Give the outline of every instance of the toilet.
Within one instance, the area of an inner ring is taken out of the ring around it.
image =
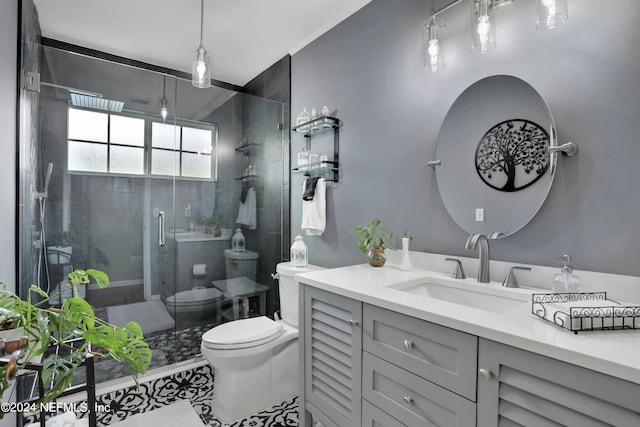
[[[293,267],[290,262],[277,264],[276,271],[279,277],[279,290],[282,319],[274,321],[265,316],[256,317],[232,321],[218,326],[206,332],[202,337],[201,350],[204,357],[214,368],[214,392],[212,408],[216,417],[224,423],[230,423],[275,405],[298,395],[298,286],[295,280],[296,274],[322,269],[316,266]]]
[[[211,319],[220,308],[219,304],[223,301],[224,295],[221,291],[215,288],[195,288],[190,290],[179,292],[168,297],[165,304],[168,312],[174,320],[183,319],[187,319],[199,322]]]
[[[219,324],[221,305],[224,299],[224,293],[216,288],[195,287],[195,288],[181,291],[167,297],[165,303],[166,308],[171,317],[180,324],[180,328],[195,326],[207,321],[215,321]],[[225,262],[225,278],[230,279],[240,277],[245,277],[255,282],[258,253],[251,251],[236,252],[226,248],[224,252]]]

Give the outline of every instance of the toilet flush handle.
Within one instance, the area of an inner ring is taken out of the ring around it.
[[[279,280],[279,273],[275,272],[273,273],[271,273],[271,275],[272,279],[277,280]]]
[[[231,263],[233,265],[238,265],[239,263],[239,261],[237,260],[232,260]]]

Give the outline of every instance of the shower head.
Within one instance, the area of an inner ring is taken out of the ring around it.
[[[45,194],[48,193],[48,188],[52,172],[53,167],[53,163],[49,162],[47,167],[47,171],[45,179],[44,192]]]
[[[43,200],[47,198],[48,196],[48,188],[50,181],[51,176],[53,167],[53,163],[49,162],[47,166],[47,169],[45,177],[44,188],[42,192],[36,192],[35,195],[36,199]]]
[[[117,112],[122,112],[125,102],[105,99],[101,93],[94,92],[42,81],[39,83],[42,85],[69,91],[71,97],[71,101],[74,106]]]
[[[70,93],[71,97],[71,101],[74,106],[117,112],[121,112],[124,106],[124,102],[106,99],[101,97],[102,96],[89,95],[82,93],[78,93],[71,91]]]

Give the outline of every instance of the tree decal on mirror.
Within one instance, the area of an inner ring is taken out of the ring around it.
[[[486,132],[478,144],[475,156],[475,162],[476,170],[481,179],[489,186],[499,191],[512,192],[521,190],[533,184],[544,175],[548,168],[550,157],[547,150],[550,143],[547,131],[535,123],[524,119],[514,119],[499,123]]]

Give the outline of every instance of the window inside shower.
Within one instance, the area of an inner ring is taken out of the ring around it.
[[[168,124],[142,116],[128,116],[121,113],[107,113],[75,108],[68,108],[68,119],[67,167],[69,172],[138,175],[149,175],[186,178],[213,179],[217,173],[216,153],[217,145],[217,128],[215,124],[199,123],[198,126],[176,123]]]
[[[257,229],[244,231],[247,249],[259,253],[257,282],[268,287],[267,315],[278,309],[277,283],[269,276],[289,245],[283,231],[288,221],[288,132],[283,129],[285,107],[283,103],[220,87],[195,89],[189,80],[168,74],[75,53],[64,49],[34,44],[27,49],[40,59],[28,65],[41,76],[39,91],[23,90],[21,96],[20,190],[19,210],[20,226],[19,259],[20,295],[23,299],[32,283],[49,293],[64,291],[66,275],[73,269],[93,268],[107,272],[111,283],[105,290],[88,284],[80,294],[93,306],[97,316],[121,327],[133,320],[139,322],[153,351],[152,369],[192,361],[200,351],[200,336],[220,321],[215,310],[194,314],[167,311],[167,300],[182,290],[212,287],[214,282],[225,278],[224,250],[230,247],[230,232],[238,226],[236,222],[243,185],[256,188]],[[127,376],[126,367],[108,359],[96,362],[96,381],[103,382]],[[55,257],[63,244],[72,247],[70,258]],[[248,163],[258,171],[249,183],[243,177]],[[214,218],[224,231],[219,237],[212,234]],[[206,274],[196,274],[196,265],[206,264]],[[164,228],[160,230],[160,215],[164,216]],[[237,148],[251,146],[250,153]]]

